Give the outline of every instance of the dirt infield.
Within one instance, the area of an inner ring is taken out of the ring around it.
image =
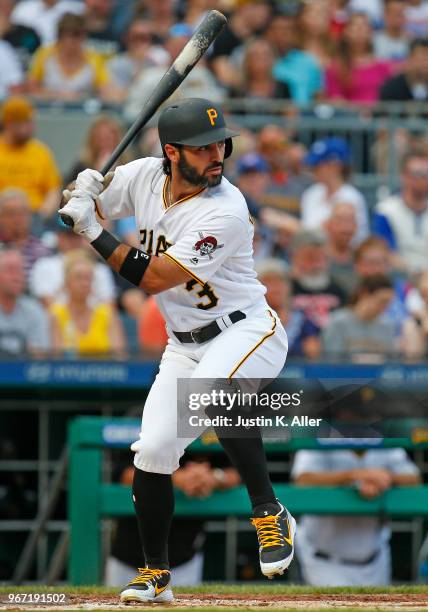
[[[95,610],[99,612],[103,610],[157,610],[174,609],[178,610],[192,608],[194,612],[198,610],[236,608],[255,611],[270,608],[280,609],[286,611],[299,611],[306,609],[312,612],[318,611],[325,612],[330,610],[352,612],[357,610],[383,612],[397,611],[404,612],[424,612],[428,610],[428,593],[386,593],[354,594],[272,594],[229,594],[179,593],[173,603],[168,606],[154,605],[143,606],[139,604],[120,604],[116,595],[106,594],[76,594],[68,593],[66,604],[62,605],[6,604],[4,600],[0,605],[0,609],[11,611],[37,611],[48,610],[52,612],[56,610],[64,612],[74,610]]]

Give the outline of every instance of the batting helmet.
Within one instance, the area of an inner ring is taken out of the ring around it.
[[[166,143],[194,146],[202,146],[225,140],[225,159],[232,154],[232,137],[239,134],[227,128],[222,111],[219,106],[203,98],[188,98],[173,103],[163,109],[160,115],[158,123],[159,138],[163,149]]]

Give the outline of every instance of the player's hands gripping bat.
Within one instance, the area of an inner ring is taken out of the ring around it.
[[[143,108],[140,114],[125,135],[99,173],[105,176],[137,135],[148,122],[158,109],[180,85],[221,31],[227,21],[225,16],[218,11],[212,10],[207,15],[196,30],[174,62],[162,78]],[[73,228],[74,222],[70,215],[59,212],[63,222]],[[60,208],[64,206],[66,202],[62,201]]]

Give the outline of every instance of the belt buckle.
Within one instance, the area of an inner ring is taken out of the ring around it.
[[[200,328],[193,330],[189,332],[190,334],[190,336],[194,343],[199,343],[197,339],[195,338],[195,334],[199,332]]]

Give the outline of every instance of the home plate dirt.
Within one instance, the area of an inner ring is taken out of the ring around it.
[[[42,605],[26,604],[10,606],[6,604],[0,605],[0,609],[42,612],[40,610],[58,610],[64,612],[68,610],[136,610],[140,609],[161,610],[177,608],[277,608],[284,610],[297,610],[302,609],[315,610],[367,609],[387,611],[416,612],[428,610],[428,593],[342,594],[264,594],[260,595],[230,594],[177,594],[175,601],[168,606],[157,605],[127,604],[120,604],[117,596],[100,594],[68,594],[66,605]]]

